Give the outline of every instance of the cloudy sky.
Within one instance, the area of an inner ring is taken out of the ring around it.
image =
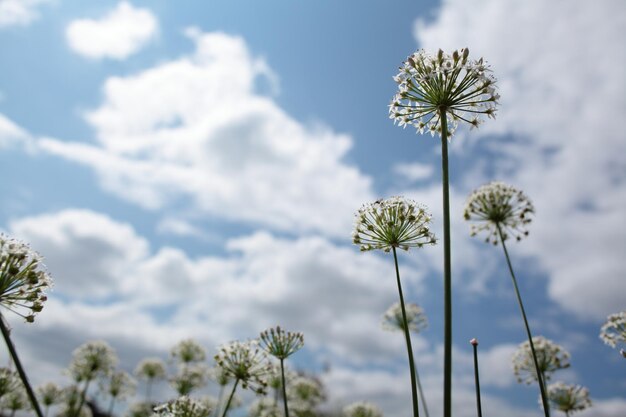
[[[389,417],[410,413],[410,389],[402,338],[380,329],[381,314],[397,299],[392,259],[384,254],[362,254],[349,242],[354,213],[364,202],[401,194],[428,205],[434,216],[434,232],[442,237],[439,140],[393,126],[386,108],[396,89],[392,77],[405,57],[420,47],[430,51],[469,47],[472,58],[484,57],[491,65],[502,97],[498,117],[471,131],[460,129],[451,143],[454,327],[454,402],[457,417],[474,416],[470,338],[479,338],[485,413],[518,417],[539,416],[537,389],[515,383],[509,356],[526,337],[501,251],[471,237],[461,215],[467,193],[494,178],[524,189],[537,207],[529,238],[510,247],[533,331],[562,345],[572,354],[572,367],[554,378],[589,387],[595,408],[580,416],[621,417],[626,406],[623,360],[597,337],[606,315],[626,308],[626,137],[619,125],[626,113],[626,41],[626,8],[621,1],[466,0],[373,2],[341,1],[163,1],[0,0],[0,191],[0,229],[28,242],[44,256],[56,283],[44,310],[32,326],[10,316],[16,343],[35,384],[62,378],[73,348],[91,339],[104,339],[117,349],[123,368],[131,371],[142,356],[165,356],[175,340],[196,337],[212,354],[221,342],[255,337],[262,329],[279,324],[305,333],[306,348],[293,357],[293,367],[321,372],[334,406],[365,399],[378,403]],[[431,326],[414,341],[417,362],[433,415],[441,411],[442,361],[442,247],[401,254],[400,263],[408,299],[425,307]]]

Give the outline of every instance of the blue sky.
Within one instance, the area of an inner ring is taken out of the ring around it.
[[[510,247],[534,333],[563,345],[572,355],[572,367],[554,378],[588,386],[596,406],[584,415],[619,417],[626,407],[622,358],[596,337],[606,315],[625,309],[626,197],[626,139],[619,124],[626,110],[624,76],[626,49],[622,38],[626,9],[619,1],[545,3],[538,0],[516,1],[373,2],[136,1],[0,0],[0,165],[5,181],[1,181],[0,227],[43,253],[56,285],[37,323],[27,326],[12,318],[17,343],[36,383],[60,379],[74,347],[90,339],[105,339],[119,351],[122,366],[130,371],[143,355],[166,355],[174,340],[194,336],[210,350],[231,339],[252,337],[276,323],[305,333],[306,349],[294,357],[296,367],[315,370],[331,365],[323,377],[335,407],[363,398],[378,403],[389,417],[409,412],[409,391],[402,340],[380,330],[380,316],[396,298],[392,259],[381,254],[362,254],[349,242],[353,213],[364,203],[400,193],[428,205],[434,214],[434,232],[442,236],[439,141],[393,125],[386,108],[396,88],[392,78],[404,58],[418,48],[450,50],[468,46],[472,57],[483,57],[491,64],[502,96],[498,117],[473,131],[460,130],[451,142],[454,314],[455,416],[474,414],[470,338],[479,338],[485,411],[518,417],[539,415],[536,388],[516,384],[508,360],[525,335],[501,251],[470,237],[461,215],[467,193],[489,180],[502,180],[525,190],[538,209],[529,238]],[[409,299],[425,307],[431,326],[413,342],[430,407],[436,412],[441,404],[442,325],[441,246],[402,254],[400,261]]]

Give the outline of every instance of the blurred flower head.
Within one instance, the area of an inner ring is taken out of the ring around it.
[[[76,385],[72,385],[63,389],[62,401],[61,406],[57,413],[57,417],[92,417],[91,409],[84,403],[82,407],[79,411],[78,409],[79,405],[81,402],[82,390]]]
[[[162,417],[208,417],[211,411],[199,400],[191,398],[187,396],[182,396],[177,399],[154,407],[155,415]]]
[[[50,382],[38,387],[36,391],[38,399],[43,405],[47,407],[57,404],[61,402],[63,398],[63,390],[58,386],[54,383]]]
[[[282,373],[281,368],[279,363],[270,363],[269,368],[268,376],[267,377],[268,387],[279,391],[282,387]],[[284,366],[284,371],[285,375],[286,385],[291,381],[297,377],[297,374],[291,370],[286,366]]]
[[[75,382],[90,381],[97,377],[106,376],[110,374],[118,361],[117,357],[113,349],[105,341],[90,341],[78,347],[73,353],[72,361],[69,366],[69,373]]]
[[[5,410],[10,410],[12,417],[17,411],[24,410],[30,408],[30,403],[24,387],[20,384],[10,392],[3,396],[0,400],[0,409]]]
[[[134,394],[136,389],[136,381],[131,376],[131,375],[124,371],[117,371],[112,373],[105,383],[101,383],[101,390],[113,398],[118,399],[125,399]]]
[[[557,382],[547,386],[547,395],[552,408],[569,414],[576,411],[580,411],[584,410],[592,405],[589,395],[588,389],[579,385],[569,385],[562,382]],[[540,404],[542,404],[541,399],[539,400]]]
[[[534,208],[532,203],[524,193],[507,184],[495,181],[480,187],[471,193],[467,200],[464,211],[464,219],[475,222],[471,225],[471,236],[484,232],[488,235],[484,241],[496,244],[500,241],[498,227],[500,228],[504,241],[511,235],[519,241],[524,236],[528,236],[527,226],[531,221],[530,215],[534,214]]]
[[[282,412],[277,402],[273,399],[269,397],[261,397],[252,402],[249,408],[248,413],[248,417],[282,417]]]
[[[353,235],[353,243],[360,246],[361,251],[380,249],[387,252],[396,247],[407,250],[411,247],[421,247],[427,244],[434,244],[436,240],[434,234],[430,233],[429,226],[431,216],[424,207],[411,200],[400,197],[391,197],[391,198],[364,205],[357,211]]]
[[[550,379],[552,373],[560,369],[568,368],[570,365],[569,361],[570,355],[565,349],[550,340],[540,336],[536,336],[532,338],[540,372],[544,375],[546,380]],[[513,369],[518,382],[523,382],[530,384],[538,380],[529,341],[525,341],[519,345],[518,349],[512,357]]]
[[[126,413],[126,417],[151,417],[153,413],[153,404],[149,402],[138,402],[131,404]]]
[[[290,408],[297,412],[311,411],[326,399],[326,396],[324,388],[320,382],[316,379],[304,376],[300,376],[291,381],[290,384],[286,387],[288,401]]]
[[[444,112],[449,122],[449,131],[452,135],[460,121],[465,122],[475,129],[482,123],[481,115],[494,118],[499,97],[496,88],[496,79],[490,74],[491,70],[481,57],[479,60],[469,60],[469,49],[465,48],[450,54],[445,53],[440,49],[436,55],[429,54],[422,50],[417,51],[406,59],[394,79],[398,85],[398,91],[389,105],[389,117],[400,126],[414,125],[419,133],[429,132],[433,135],[441,132],[440,110]]]
[[[176,360],[183,365],[200,362],[205,360],[206,356],[205,349],[193,339],[188,339],[180,341],[177,345],[175,345],[172,349],[170,353],[172,358]]]
[[[4,368],[0,368],[0,399],[5,395],[19,388],[22,384],[20,380],[18,375],[13,371],[7,368],[2,367]]]
[[[269,354],[281,360],[286,358],[302,348],[304,344],[303,334],[299,332],[292,332],[286,331],[278,326],[275,328],[271,328],[261,332],[259,341],[262,348]]]
[[[134,372],[137,377],[141,379],[152,380],[164,379],[166,375],[165,363],[159,358],[145,358],[136,367]]]
[[[606,344],[614,348],[619,344],[626,344],[626,310],[621,312],[609,315],[606,321],[601,328],[599,338]]]
[[[372,403],[368,402],[356,402],[343,408],[343,412],[344,417],[382,417],[383,415],[382,411],[379,407]]]
[[[428,326],[428,320],[422,308],[416,304],[412,303],[405,303],[405,309],[409,332],[419,333]],[[383,314],[382,327],[387,330],[404,330],[404,322],[400,303],[396,302]]]
[[[24,318],[28,322],[33,322],[36,314],[43,310],[43,304],[47,299],[45,291],[52,286],[52,281],[42,261],[42,257],[23,242],[8,237],[0,234],[0,305]]]
[[[267,357],[256,341],[251,341],[243,342],[235,341],[221,346],[215,358],[217,365],[228,375],[234,379],[241,381],[243,388],[248,388],[260,394],[264,394],[267,387],[267,378],[269,371],[269,367],[267,361]]]
[[[193,391],[206,386],[209,373],[207,367],[202,364],[194,364],[192,365],[188,365],[180,368],[177,374],[170,378],[170,383],[173,388],[180,396],[184,396],[188,395]]]

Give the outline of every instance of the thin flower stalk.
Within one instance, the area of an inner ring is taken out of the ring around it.
[[[160,358],[146,358],[138,364],[135,370],[135,374],[138,378],[146,380],[146,401],[150,403],[152,388],[154,381],[165,379],[166,376],[165,365]]]
[[[448,139],[453,135],[459,122],[468,123],[472,128],[476,128],[482,123],[481,114],[494,119],[499,97],[496,90],[496,79],[490,75],[491,70],[482,58],[476,61],[469,59],[469,50],[465,48],[447,55],[440,49],[435,56],[420,50],[409,56],[394,79],[398,84],[398,92],[393,98],[389,108],[389,117],[401,126],[414,125],[418,133],[430,132],[433,136],[438,133],[441,137],[442,161],[443,215],[444,237],[444,378],[443,413],[444,417],[451,417],[452,411],[452,318],[451,245],[449,197]]]
[[[470,343],[473,347],[474,368],[475,382],[476,397],[477,407],[477,416],[482,417],[482,410],[480,390],[479,374],[478,359],[477,349],[478,343],[477,339],[474,338],[470,340]]]

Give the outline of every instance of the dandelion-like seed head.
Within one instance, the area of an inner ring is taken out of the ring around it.
[[[31,249],[27,244],[0,234],[0,305],[24,318],[28,322],[33,322],[37,313],[41,312],[44,302],[48,299],[45,293],[52,285],[52,281],[42,261],[42,257]]]
[[[260,394],[265,394],[268,384],[266,379],[269,372],[269,366],[265,352],[259,346],[258,341],[251,341],[243,342],[235,341],[220,347],[218,353],[214,358],[218,366],[223,369],[224,373],[237,380],[241,381],[244,389],[248,388]]]
[[[290,408],[302,413],[304,412],[311,411],[326,399],[326,394],[323,386],[318,380],[304,376],[300,376],[291,381],[287,388],[287,397]]]
[[[389,105],[389,117],[400,126],[414,125],[419,133],[429,132],[433,135],[442,132],[440,112],[444,112],[448,121],[448,131],[452,136],[460,120],[468,124],[474,129],[483,123],[482,116],[494,118],[499,97],[497,91],[496,80],[491,74],[490,68],[482,59],[476,60],[469,59],[469,50],[465,48],[448,55],[440,49],[435,56],[420,50],[409,56],[400,68],[394,79],[398,85],[398,91]]]
[[[159,405],[154,408],[155,415],[161,417],[208,417],[212,411],[202,403],[202,401],[185,396],[180,396],[178,399]]]
[[[136,382],[129,373],[122,371],[117,371],[112,373],[106,382],[102,381],[101,386],[101,391],[106,393],[113,398],[118,399],[124,399],[134,395],[136,388]]]
[[[50,382],[38,387],[36,391],[38,398],[44,406],[48,407],[59,403],[62,401],[63,391],[59,386],[54,383]]]
[[[302,333],[298,332],[292,332],[286,331],[279,326],[275,328],[271,328],[261,332],[259,342],[262,348],[269,354],[279,359],[283,360],[303,347],[304,343],[304,338]]]
[[[471,226],[471,236],[484,232],[488,235],[484,241],[496,244],[500,241],[499,229],[502,233],[502,239],[506,240],[510,235],[519,241],[528,234],[527,226],[531,221],[531,216],[534,212],[533,204],[523,192],[511,186],[501,182],[492,182],[480,187],[471,193],[467,200],[464,211],[464,218],[469,221],[475,221]]]
[[[547,387],[547,396],[552,408],[569,414],[570,413],[584,410],[592,405],[589,395],[588,389],[579,385],[569,385],[562,382],[557,382]],[[539,401],[542,405],[541,397]]]
[[[199,343],[192,339],[187,339],[181,341],[171,349],[170,356],[184,365],[204,361],[206,358],[206,354],[205,350]]]
[[[406,317],[409,331],[416,333],[418,333],[425,329],[428,325],[428,321],[423,309],[415,303],[406,303],[405,306]],[[396,301],[383,315],[382,327],[387,330],[399,330],[404,331],[404,322],[400,303]]]
[[[90,381],[100,376],[106,376],[110,374],[118,361],[117,357],[113,349],[105,341],[90,341],[78,347],[73,353],[73,357],[69,367],[69,373],[76,382]]]
[[[436,243],[436,238],[429,228],[431,217],[426,208],[411,200],[400,197],[391,197],[391,198],[364,205],[357,211],[353,235],[353,243],[360,246],[361,251],[366,251],[378,249],[388,252],[393,248],[400,248],[407,250],[412,247],[420,248],[425,245]]]
[[[164,379],[166,375],[165,363],[159,358],[145,358],[136,367],[134,372],[137,377],[141,379],[151,380]]]
[[[342,413],[345,417],[383,417],[382,411],[379,407],[372,403],[368,402],[357,402],[349,405],[343,408]]]
[[[609,315],[606,321],[601,328],[599,338],[606,344],[614,348],[619,344],[626,344],[626,310],[621,312]]]
[[[541,336],[536,336],[532,338],[537,359],[539,370],[545,377],[546,381],[550,379],[552,373],[560,369],[568,368],[570,365],[569,361],[570,355],[565,349],[552,341]],[[523,382],[530,384],[537,381],[537,375],[529,341],[525,341],[519,345],[518,349],[512,357],[513,369],[518,382]]]
[[[181,396],[189,395],[194,390],[204,387],[207,383],[208,376],[209,372],[206,366],[199,364],[192,364],[180,368],[177,374],[172,377],[169,382],[176,392]]]

